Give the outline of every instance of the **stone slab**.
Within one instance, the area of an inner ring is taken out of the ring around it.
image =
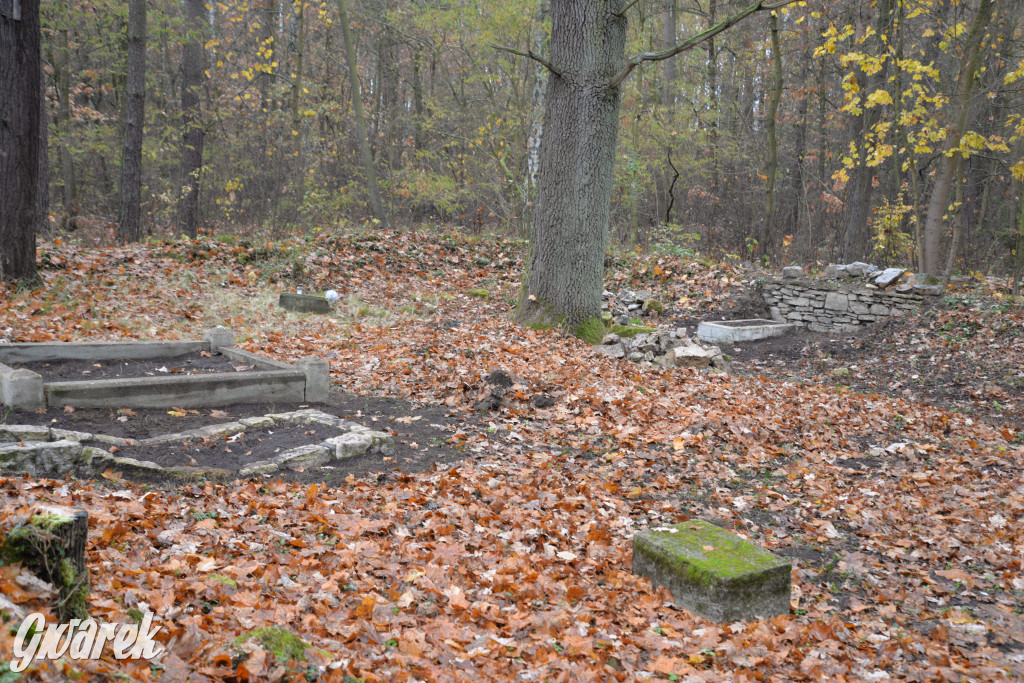
[[[26,425],[6,425],[0,424],[0,442],[42,441],[49,441],[51,437],[49,428],[44,426]]]
[[[294,469],[298,467],[317,467],[329,462],[333,454],[328,447],[318,444],[313,444],[290,449],[279,454],[272,461],[281,469]]]
[[[173,377],[129,378],[101,380],[45,383],[44,388],[47,405],[86,408],[100,407],[153,408],[178,408],[219,407],[236,403],[252,403],[264,401],[299,402],[305,400],[305,375],[299,370],[286,371],[257,371],[232,374],[192,375]]]
[[[714,322],[701,322],[698,327],[697,336],[701,340],[713,343],[733,343],[757,340],[785,335],[796,329],[797,325],[790,323],[782,323],[771,320],[761,319],[747,319],[743,320]]]
[[[23,363],[40,361],[77,360],[147,359],[165,357],[172,357],[211,350],[207,341],[124,341],[122,342],[21,342],[0,345],[0,362],[8,363],[13,362]]]
[[[710,620],[724,622],[768,617],[789,613],[791,590],[791,567],[789,559],[781,558],[725,530],[700,520],[691,520],[676,525],[645,530],[635,535],[633,541],[633,572],[667,588],[677,605]]]
[[[905,269],[895,268],[887,268],[874,278],[874,283],[879,286],[884,287],[888,286],[898,281],[901,276],[905,273]]]
[[[310,295],[282,292],[279,298],[279,307],[296,312],[325,314],[331,312],[331,306],[329,301],[323,297]]]

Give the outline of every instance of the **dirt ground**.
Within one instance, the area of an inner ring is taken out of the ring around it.
[[[1024,429],[1024,370],[1011,360],[1024,352],[1024,337],[1017,325],[981,330],[976,319],[955,310],[932,309],[913,316],[891,318],[850,333],[828,335],[801,329],[787,336],[721,347],[732,358],[730,371],[738,375],[767,377],[778,380],[845,387],[858,394],[898,396],[973,416],[1000,428]],[[671,324],[694,334],[701,319],[675,316]],[[730,320],[743,316],[729,315]]]
[[[200,352],[178,356],[148,359],[82,360],[38,361],[7,364],[16,369],[26,369],[41,375],[45,381],[88,380],[169,376],[173,374],[201,374],[242,372],[255,370],[253,365],[236,361],[219,353]]]

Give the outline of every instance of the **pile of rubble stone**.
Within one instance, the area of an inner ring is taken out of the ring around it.
[[[607,290],[602,292],[602,311],[606,314],[610,313],[613,318],[621,324],[628,324],[620,320],[625,315],[626,319],[661,314],[664,309],[663,304],[655,298],[653,293],[649,290],[641,290],[637,291],[622,289],[617,294]]]
[[[613,358],[622,358],[647,367],[685,367],[726,369],[727,362],[720,348],[689,337],[684,327],[673,330],[660,330],[648,333],[640,333],[630,337],[624,337],[613,333],[605,336],[601,345],[594,347],[595,351]]]

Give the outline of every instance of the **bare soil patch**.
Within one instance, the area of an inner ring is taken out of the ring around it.
[[[183,466],[236,470],[257,461],[269,459],[290,449],[306,445],[317,444],[344,432],[321,425],[284,425],[258,429],[248,429],[235,435],[209,438],[195,438],[176,443],[137,444],[119,449],[118,455],[155,463],[164,467]]]
[[[84,360],[37,361],[9,364],[16,369],[26,369],[39,374],[47,381],[66,381],[158,377],[179,374],[193,375],[200,374],[243,372],[256,369],[253,365],[238,361],[218,353],[201,352],[187,355],[147,359]]]
[[[9,411],[0,416],[0,421],[9,424],[33,424],[139,440],[242,419],[312,407],[380,431],[390,432],[394,437],[395,451],[394,455],[367,454],[331,463],[331,468],[279,472],[272,475],[274,479],[305,482],[326,481],[336,483],[350,475],[384,481],[398,473],[428,470],[436,463],[444,465],[460,461],[467,455],[463,447],[466,433],[481,428],[471,414],[436,405],[415,406],[393,399],[356,396],[333,390],[327,402],[314,404],[275,403],[237,404],[218,409],[172,411],[163,409],[79,409],[68,412],[57,407],[34,412]],[[168,459],[166,464],[184,464],[184,454],[192,455],[203,466],[231,469],[227,460],[240,454],[248,462],[261,459],[255,451],[251,456],[245,455],[251,445],[247,436],[247,447],[227,453],[223,447],[225,441],[215,440],[220,452],[210,447],[202,460],[195,454],[164,444],[142,456],[125,448],[115,454],[164,464],[160,458]],[[260,447],[288,449],[319,442],[340,432],[333,431],[321,437],[318,427],[302,425],[271,436]],[[138,480],[151,484],[175,486],[181,481],[142,477]],[[170,461],[181,456],[183,461]]]

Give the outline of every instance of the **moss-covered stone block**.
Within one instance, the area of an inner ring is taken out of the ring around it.
[[[765,618],[789,612],[791,589],[791,567],[789,559],[781,558],[721,528],[700,520],[692,520],[675,525],[652,528],[636,534],[633,541],[633,573],[650,578],[654,584],[667,587],[678,606],[713,621],[730,622],[744,619]]]
[[[630,338],[640,334],[647,334],[655,332],[656,328],[652,327],[632,324],[628,325],[613,324],[608,330],[609,333],[616,334],[622,338]]]
[[[490,292],[485,289],[471,289],[466,292],[467,296],[478,299],[485,300],[490,299]]]

